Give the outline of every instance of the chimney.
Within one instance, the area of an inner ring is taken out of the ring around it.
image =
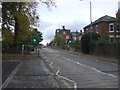
[[[82,33],[82,30],[80,30],[80,33]]]
[[[63,30],[65,30],[65,26],[63,26]]]
[[[78,34],[78,31],[76,31],[76,34]]]

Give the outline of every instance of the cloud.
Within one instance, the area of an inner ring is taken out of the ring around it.
[[[75,21],[61,22],[56,23],[52,22],[42,21],[41,27],[39,28],[43,34],[43,41],[40,43],[46,44],[50,42],[50,41],[54,39],[56,29],[62,28],[63,24],[64,25],[66,29],[70,29],[72,33],[72,31],[77,31],[82,30],[82,27],[85,23],[79,20],[73,20]]]
[[[39,29],[43,34],[43,43],[47,43],[53,40],[55,34],[55,30],[59,28],[63,28],[62,27],[64,24],[66,28],[71,30],[72,31],[78,31],[82,29],[84,29],[82,28],[90,23],[90,6],[89,2],[90,0],[83,0],[82,2],[79,0],[56,0],[56,2],[57,8],[52,7],[51,10],[47,9],[45,5],[40,5],[39,3],[38,9],[39,10],[37,10],[41,17],[40,16],[41,20]],[[113,16],[115,17],[116,12],[118,8],[118,1],[120,0],[91,0],[92,3],[92,21],[94,21],[101,17],[105,15]]]

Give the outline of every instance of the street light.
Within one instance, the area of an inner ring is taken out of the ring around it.
[[[92,5],[90,0],[90,45],[91,45],[92,42],[92,6],[91,8]],[[91,46],[90,47],[90,53],[92,53],[92,50],[91,52],[92,48]],[[85,0],[81,0],[79,1],[83,1]]]

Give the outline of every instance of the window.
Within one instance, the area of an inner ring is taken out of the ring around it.
[[[75,41],[76,39],[76,37],[72,37],[74,38]]]
[[[82,37],[79,37],[79,39],[80,41]]]
[[[113,38],[110,38],[110,43],[113,43]]]
[[[88,29],[89,28],[86,28],[86,32]]]
[[[110,35],[110,41],[109,39],[110,43],[113,43],[114,35]]]
[[[66,33],[67,32],[63,32],[64,36]]]
[[[98,33],[98,25],[96,25],[96,33]]]
[[[112,23],[110,24],[109,25],[109,32],[114,32],[114,24]]]
[[[67,34],[66,39],[69,39],[69,36]]]

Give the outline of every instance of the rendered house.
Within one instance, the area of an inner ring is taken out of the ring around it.
[[[72,38],[74,40],[81,40],[81,38],[83,34],[82,35],[82,30],[79,31],[81,32],[75,31],[77,32],[71,32]]]
[[[120,33],[118,31],[116,24],[116,18],[106,15],[102,17],[92,23],[92,27],[90,29],[90,24],[84,27],[84,32],[85,34],[91,31],[94,32],[98,33],[100,36],[106,35],[105,34],[106,32],[109,33],[110,37],[110,42],[113,42],[113,39],[118,39],[116,38],[120,37]]]

